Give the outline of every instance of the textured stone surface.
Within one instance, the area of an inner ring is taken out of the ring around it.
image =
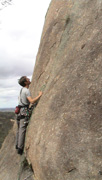
[[[30,167],[27,163],[24,155],[21,156],[17,154],[16,150],[15,149],[15,137],[17,126],[16,128],[16,123],[15,121],[13,128],[9,133],[4,142],[1,149],[0,150],[0,180],[27,180],[25,179],[30,180],[34,180],[33,175],[33,173]]]
[[[15,138],[16,124],[14,124],[14,126],[12,130],[10,131],[3,144],[1,149],[0,150],[0,180],[17,180],[19,168],[20,160],[20,156],[17,155],[15,148]]]
[[[31,88],[33,96],[36,96],[39,90],[43,90],[43,94],[34,112],[28,129],[26,143],[26,153],[29,160],[33,167],[35,175],[35,180],[102,180],[102,22],[102,0],[52,0],[51,4],[46,16],[46,19],[42,35],[33,76]]]

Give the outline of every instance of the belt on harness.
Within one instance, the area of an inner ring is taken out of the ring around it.
[[[19,104],[20,108],[25,108],[25,107],[29,108],[29,105],[23,105],[25,106],[20,105]]]
[[[20,115],[20,119],[24,119],[26,117],[24,115]]]

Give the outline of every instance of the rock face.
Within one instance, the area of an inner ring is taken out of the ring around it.
[[[28,127],[25,147],[25,151],[28,162],[31,163],[34,172],[35,180],[102,180],[102,22],[102,0],[52,0],[46,18],[36,62],[31,87],[32,96],[35,97],[41,89],[43,91],[43,95],[34,111]],[[7,166],[6,173],[10,174],[10,170]],[[7,179],[5,178],[1,180],[11,180],[12,178]],[[0,177],[3,177],[2,172],[0,172]]]
[[[27,180],[25,179],[29,180],[33,180],[34,179],[33,176],[33,172],[31,168],[27,162],[25,157],[23,154],[22,156],[18,155],[15,149],[15,139],[17,126],[16,128],[16,122],[15,122],[13,127],[10,131],[3,144],[1,149],[0,150],[0,180]]]
[[[28,129],[26,143],[26,152],[28,160],[32,164],[35,174],[35,180],[90,180],[102,180],[102,22],[102,0],[52,0],[51,4],[46,16],[46,20],[43,31],[40,45],[38,53],[31,86],[32,96],[36,96],[39,90],[43,90],[43,94],[34,112]]]
[[[0,150],[0,180],[17,180],[19,168],[20,161],[20,157],[17,155],[14,144],[15,144],[15,138],[16,124],[14,124],[14,126],[12,130],[10,131],[3,144],[1,149]]]

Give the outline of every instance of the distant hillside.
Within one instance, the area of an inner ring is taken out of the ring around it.
[[[14,108],[0,108],[0,112],[14,112]]]
[[[9,131],[13,125],[13,124],[10,120],[10,119],[14,119],[15,114],[13,113],[15,112],[0,112],[0,149],[1,147],[1,146],[5,138],[8,134]]]

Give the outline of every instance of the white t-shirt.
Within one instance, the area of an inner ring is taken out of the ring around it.
[[[19,97],[19,101],[18,104],[22,106],[27,105],[31,104],[30,103],[27,98],[28,97],[32,96],[31,95],[29,89],[24,87],[24,88],[21,89]]]

